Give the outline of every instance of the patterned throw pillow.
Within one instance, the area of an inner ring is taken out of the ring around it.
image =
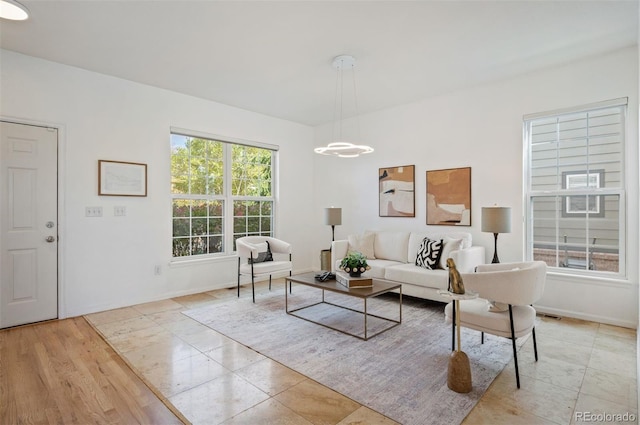
[[[428,269],[436,269],[442,252],[443,240],[432,240],[425,236],[419,247],[416,258],[415,265]]]

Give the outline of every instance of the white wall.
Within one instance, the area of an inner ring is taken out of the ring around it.
[[[512,207],[512,233],[500,235],[498,247],[501,262],[518,261],[523,258],[523,166],[522,115],[581,105],[621,97],[629,97],[627,160],[628,212],[627,221],[629,272],[628,281],[613,283],[549,275],[544,297],[539,304],[539,310],[636,328],[638,317],[638,58],[637,46],[553,69],[549,69],[489,85],[473,88],[362,116],[359,121],[362,139],[375,148],[375,152],[357,159],[345,159],[317,156],[315,171],[316,212],[329,205],[343,208],[343,225],[336,228],[336,238],[345,238],[348,234],[361,232],[366,229],[394,229],[423,230],[437,226],[426,226],[426,170],[472,166],[472,227],[462,228],[473,233],[474,243],[487,247],[487,262],[493,256],[493,236],[480,231],[481,207],[495,204]],[[416,164],[416,218],[378,218],[377,176],[379,168]],[[316,146],[324,145],[330,136],[330,125],[316,128]]]
[[[313,130],[308,127],[211,102],[6,51],[1,50],[0,117],[31,123],[44,123],[61,128],[60,177],[61,200],[59,221],[61,262],[60,266],[61,318],[216,288],[235,285],[237,257],[170,266],[171,254],[170,150],[169,131],[172,126],[223,136],[279,145],[279,179],[277,236],[292,243],[294,248],[294,270],[308,270],[311,265],[311,249],[306,242],[305,232],[312,205]],[[144,198],[102,197],[97,195],[97,159],[148,163],[148,196]],[[104,217],[85,218],[85,206],[103,206]],[[127,217],[113,217],[113,206],[126,206]],[[162,275],[154,275],[155,265],[162,265]]]

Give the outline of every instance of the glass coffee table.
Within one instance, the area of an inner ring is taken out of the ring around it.
[[[315,288],[321,290],[322,294],[321,301],[293,309],[289,309],[288,291],[285,284],[285,307],[286,313],[308,321],[366,341],[371,338],[397,326],[402,322],[402,289],[401,284],[374,278],[372,280],[374,286],[363,288],[349,288],[339,283],[334,279],[323,282],[315,279],[317,273],[312,272],[285,277],[286,282],[299,284]],[[330,305],[357,313],[363,315],[363,336],[358,334],[343,330],[322,322],[311,319],[300,315],[302,311],[321,304],[325,304]],[[395,290],[399,292],[398,315],[398,319],[372,314],[367,310],[367,300]],[[325,300],[325,291],[333,292],[342,294],[346,296],[359,298],[363,300],[363,310],[354,309],[349,307],[336,304]],[[390,325],[372,334],[368,333],[368,326],[367,319],[373,317],[388,322]]]

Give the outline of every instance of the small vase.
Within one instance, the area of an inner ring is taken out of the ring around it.
[[[361,272],[359,271],[352,271],[349,273],[350,277],[354,277],[357,278],[361,276]]]

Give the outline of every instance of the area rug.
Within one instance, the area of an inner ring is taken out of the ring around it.
[[[444,322],[444,304],[404,297],[401,324],[366,341],[309,322],[285,313],[285,301],[283,291],[274,291],[256,297],[255,305],[248,299],[234,299],[218,304],[187,311],[183,314],[280,363],[402,424],[411,425],[460,423],[474,406],[490,384],[512,357],[511,344],[509,340],[488,335],[481,345],[479,332],[462,329],[462,348],[470,358],[473,388],[470,393],[462,394],[451,391],[447,385],[447,370],[451,346],[451,325]],[[308,318],[334,324],[353,333],[363,328],[362,315],[322,304],[304,311]],[[398,295],[390,294],[370,300],[367,311],[386,317],[398,318]],[[309,304],[320,300],[320,290],[294,285],[294,294],[289,299],[289,309]],[[362,309],[362,300],[328,292],[325,300],[351,307]],[[387,325],[383,321],[371,319],[368,324],[371,333]]]

